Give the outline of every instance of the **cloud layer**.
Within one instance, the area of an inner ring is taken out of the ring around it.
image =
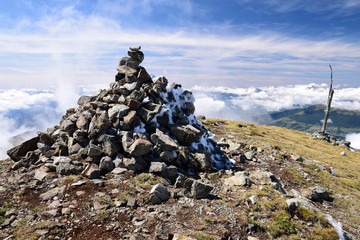
[[[154,75],[165,75],[172,81],[180,82],[187,87],[192,87],[194,82],[204,86],[227,86],[242,87],[316,83],[327,82],[329,77],[328,63],[333,64],[336,80],[341,78],[341,83],[356,87],[360,86],[357,76],[360,76],[360,46],[358,42],[337,38],[314,39],[307,37],[292,36],[286,33],[262,29],[248,32],[249,25],[240,26],[223,23],[208,25],[191,24],[191,18],[195,15],[194,10],[198,7],[194,1],[183,1],[179,4],[175,1],[143,1],[135,4],[131,1],[113,1],[98,0],[91,10],[86,11],[69,1],[60,1],[57,11],[35,5],[31,8],[39,7],[41,14],[34,18],[18,19],[11,28],[0,30],[0,88],[22,87],[43,88],[56,87],[57,83],[70,83],[78,87],[96,84],[107,84],[116,73],[115,68],[120,57],[126,55],[127,46],[137,44],[142,45],[145,53],[145,60],[143,64]],[[153,15],[166,14],[166,20],[159,17],[158,21],[173,21],[177,23],[175,27],[146,24],[146,20]],[[181,15],[177,20],[169,19],[171,14],[167,13],[168,8]],[[270,1],[271,6],[283,5],[282,1]],[[298,1],[291,1],[295,9],[302,4]],[[132,16],[137,10],[142,17],[138,19]]]

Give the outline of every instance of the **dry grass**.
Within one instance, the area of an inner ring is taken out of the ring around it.
[[[257,125],[255,124],[236,121],[228,121],[216,119],[207,119],[202,122],[208,128],[216,135],[230,134],[237,137],[230,140],[249,145],[253,144],[264,149],[268,145],[273,145],[282,153],[293,153],[306,159],[317,161],[328,168],[333,167],[334,170],[338,177],[334,177],[327,171],[320,171],[312,164],[304,164],[304,171],[310,173],[314,180],[311,184],[318,184],[323,186],[333,193],[334,200],[333,204],[332,214],[339,219],[356,228],[360,223],[360,154],[344,149],[343,147],[335,146],[320,140],[310,139],[310,134],[303,132],[272,126]],[[347,156],[339,155],[342,151],[346,152]],[[336,210],[341,208],[341,213]],[[342,217],[348,215],[346,219]],[[221,124],[215,124],[221,121]]]

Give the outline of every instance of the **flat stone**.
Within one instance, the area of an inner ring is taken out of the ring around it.
[[[149,170],[150,173],[155,173],[159,174],[166,170],[167,166],[165,163],[161,162],[151,162]]]
[[[80,180],[72,184],[70,185],[72,186],[81,186],[86,184],[86,181],[82,180]]]
[[[139,51],[141,48],[141,46],[131,46],[128,48],[132,51]]]
[[[44,180],[47,175],[48,175],[48,173],[42,170],[38,170],[35,172],[34,179],[36,179],[40,181]]]
[[[61,186],[63,187],[57,187],[46,192],[40,195],[40,198],[43,200],[49,200],[58,195],[63,193],[65,189],[65,186]]]
[[[118,175],[125,173],[128,171],[126,168],[116,167],[118,168],[114,168],[111,172],[111,174]]]
[[[250,187],[252,183],[249,177],[244,174],[246,173],[242,172],[237,172],[235,175],[229,178],[227,178],[224,180],[224,184],[230,186],[246,186]]]
[[[118,67],[117,70],[118,72],[123,74],[132,75],[136,73],[138,71],[135,69],[125,65],[122,65]]]

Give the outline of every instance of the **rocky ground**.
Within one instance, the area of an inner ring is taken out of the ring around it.
[[[333,145],[319,139],[311,139],[304,133],[273,127],[260,126],[231,121],[199,119],[195,117],[194,96],[175,82],[169,86],[166,77],[152,77],[139,64],[145,59],[140,46],[133,46],[128,52],[129,57],[124,57],[119,61],[118,73],[108,89],[100,90],[93,95],[80,97],[77,108],[68,109],[58,125],[41,132],[35,137],[7,151],[10,158],[0,161],[0,239],[197,239],[201,240],[220,239],[339,239],[338,234],[348,239],[360,238],[360,180],[359,155],[337,144]],[[332,217],[344,224],[344,233],[338,222],[333,221]]]
[[[229,157],[237,161],[231,170],[221,170],[217,172],[201,173],[196,176],[185,176],[179,173],[175,182],[163,177],[159,169],[137,174],[130,170],[106,174],[102,179],[91,179],[78,175],[62,175],[46,168],[46,163],[39,162],[27,168],[23,167],[16,170],[10,170],[14,163],[10,158],[1,162],[0,189],[1,194],[0,207],[1,239],[338,239],[337,233],[325,215],[330,209],[337,208],[337,197],[329,190],[314,182],[317,170],[329,175],[327,166],[317,161],[305,159],[275,145],[257,141],[250,137],[265,134],[251,130],[251,125],[247,126],[237,123],[241,128],[249,128],[249,135],[241,137],[236,129],[229,129],[224,121],[202,120],[214,132],[220,145]],[[360,236],[358,229],[344,225],[348,239],[356,239]]]

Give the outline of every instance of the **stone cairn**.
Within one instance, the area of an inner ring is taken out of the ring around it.
[[[211,171],[231,167],[231,162],[223,153],[210,133],[194,115],[194,98],[191,92],[182,89],[181,85],[173,83],[170,87],[165,77],[159,77],[151,78],[144,67],[138,65],[145,59],[140,46],[133,46],[128,53],[128,57],[121,58],[117,69],[118,73],[108,89],[96,91],[92,96],[81,96],[78,101],[78,107],[68,109],[58,125],[52,127],[43,132],[39,132],[37,136],[11,149],[7,153],[15,163],[12,167],[13,170],[23,167],[38,165],[44,166],[49,172],[53,171],[61,175],[80,174],[89,178],[98,178],[109,173],[118,174],[129,172],[139,173],[150,172],[172,179],[176,178],[179,173],[189,175],[195,174],[201,171]]]
[[[317,139],[322,140],[331,144],[335,146],[339,146],[343,147],[347,149],[350,149],[351,141],[339,140],[335,137],[328,133],[324,132],[314,132],[311,136],[310,138],[313,139]]]

